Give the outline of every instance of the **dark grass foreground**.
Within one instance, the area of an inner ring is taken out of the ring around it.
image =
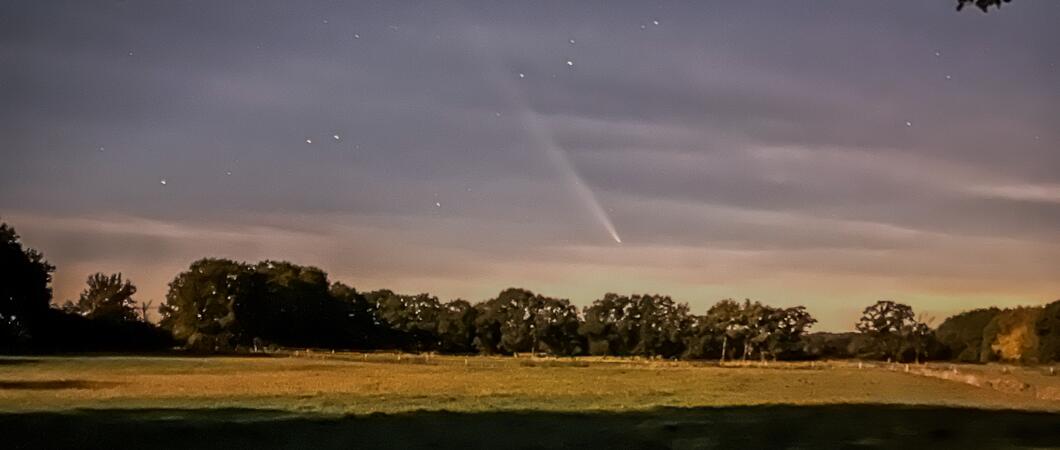
[[[805,448],[1060,448],[1060,415],[1031,412],[875,405],[833,405],[671,409],[621,413],[490,412],[478,413],[429,412],[338,418],[315,417],[270,410],[219,409],[82,410],[64,413],[0,414],[0,432],[6,448],[129,448],[134,449],[193,448],[256,449],[281,448],[333,449],[476,448],[576,448],[580,449],[699,448],[774,448],[795,446]]]

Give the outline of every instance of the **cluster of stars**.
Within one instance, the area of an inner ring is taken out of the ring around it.
[[[933,55],[937,58],[941,58],[942,56],[942,51],[937,49],[933,52]],[[944,74],[944,79],[947,81],[952,81],[954,77],[950,74]],[[912,127],[912,124],[913,125],[911,121],[905,121],[905,126],[908,127]]]
[[[571,58],[569,58],[564,61],[565,65],[569,68],[573,68],[575,64],[574,60]],[[653,19],[650,23],[654,26],[658,26],[662,23],[657,19]],[[526,77],[525,71],[517,73],[518,78],[523,79],[527,78]],[[577,40],[573,38],[569,38],[567,41],[569,45],[575,45]],[[642,30],[647,28],[647,24],[641,24],[640,27]],[[355,38],[360,37],[355,34]],[[555,75],[552,76],[555,77]]]
[[[573,58],[567,58],[564,62],[567,67],[573,69],[575,64]],[[517,75],[521,80],[526,78],[526,72],[518,72]],[[341,136],[338,134],[334,134],[331,138],[335,141],[341,141]],[[569,45],[575,45],[577,41],[573,38],[569,38],[567,41]],[[310,137],[305,137],[305,144],[313,144],[313,139]],[[660,21],[657,19],[653,19],[650,23],[654,26],[660,25]],[[389,25],[388,28],[392,31],[398,31],[398,27],[395,25]],[[436,200],[433,205],[437,208],[442,207],[441,202]],[[353,39],[360,39],[361,35],[359,33],[353,33]],[[497,112],[493,113],[497,117],[501,117],[503,113]],[[647,29],[647,24],[641,24],[640,29]],[[327,24],[330,22],[326,19],[323,19],[323,24]],[[226,172],[226,175],[230,175],[232,172]],[[471,191],[469,187],[467,191]],[[165,184],[164,179],[162,184]]]

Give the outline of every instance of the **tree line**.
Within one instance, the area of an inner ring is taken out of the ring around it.
[[[803,306],[777,307],[750,300],[723,299],[700,314],[664,295],[606,295],[581,309],[566,299],[554,298],[517,288],[505,289],[493,298],[474,304],[461,299],[444,302],[429,294],[404,295],[387,290],[361,292],[340,282],[331,282],[321,269],[276,260],[251,263],[211,258],[197,260],[170,282],[157,325],[148,320],[148,309],[134,299],[136,287],[120,274],[92,274],[79,298],[53,307],[50,285],[53,268],[37,250],[24,248],[13,228],[0,223],[0,350],[7,352],[163,351],[175,348],[200,352],[250,352],[284,348],[403,351],[501,355],[538,354],[561,356],[596,355],[719,360],[776,360],[834,358],[861,358],[912,361],[935,359],[981,362],[1003,359],[1032,363],[1060,360],[1060,300],[1044,307],[1002,310],[995,308],[965,312],[949,318],[934,330],[907,305],[883,300],[866,307],[853,333],[809,333],[816,320]]]

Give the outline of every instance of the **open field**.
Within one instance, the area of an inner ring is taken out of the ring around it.
[[[1035,381],[1017,389],[999,389],[915,374],[916,365],[906,374],[904,366],[867,365],[859,369],[856,363],[791,363],[754,367],[720,367],[716,365],[626,360],[432,357],[386,354],[321,354],[295,357],[52,357],[0,358],[0,431],[28,447],[147,445],[164,436],[197,445],[280,446],[304,444],[314,448],[375,447],[507,445],[517,447],[587,445],[673,448],[811,442],[815,445],[935,445],[1060,446],[1060,401],[1038,398],[1060,382],[1060,378],[1035,369],[1002,370],[996,367],[958,367],[959,374],[978,373],[979,380],[997,375]],[[952,371],[949,365],[936,367],[937,372]],[[201,436],[224,436],[215,442]]]

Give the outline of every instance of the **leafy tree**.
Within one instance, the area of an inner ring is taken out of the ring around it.
[[[799,344],[801,335],[816,321],[803,307],[777,308],[746,299],[741,303],[731,299],[724,299],[708,309],[703,327],[710,329],[720,337],[722,350],[720,356],[722,361],[733,354],[737,348],[741,348],[740,357],[745,360],[756,353],[761,360],[769,356],[775,359],[783,352],[794,349]]]
[[[914,354],[914,361],[918,364],[921,360],[921,356],[927,356],[927,350],[933,336],[930,326],[923,320],[917,319],[905,326],[902,330],[902,337],[908,348],[912,350]]]
[[[590,350],[596,354],[654,356],[673,357],[685,352],[686,332],[692,323],[687,304],[676,303],[669,297],[657,295],[639,295],[625,296],[609,293],[585,310],[585,321],[579,330],[587,339]]]
[[[442,345],[438,333],[438,319],[443,307],[438,299],[427,294],[409,295],[400,295],[388,290],[382,290],[365,295],[375,306],[375,313],[381,320],[393,333],[389,345],[407,350],[416,351],[436,350]]]
[[[523,289],[510,288],[503,291],[495,298],[479,304],[475,306],[475,348],[484,353],[493,353],[546,352],[552,354],[573,354],[581,351],[580,338],[577,333],[578,322],[576,309],[567,300],[545,297]]]
[[[366,331],[360,327],[370,315],[363,308],[363,301],[354,290],[329,284],[326,273],[317,268],[278,261],[264,261],[255,265],[219,259],[203,259],[193,263],[189,270],[178,275],[170,285],[165,304],[159,309],[163,316],[161,325],[172,332],[177,339],[185,341],[189,348],[211,351],[231,350],[236,348],[271,344],[294,347],[347,348],[364,343]]]
[[[334,306],[337,311],[337,315],[334,319],[343,322],[342,334],[346,343],[352,348],[368,349],[382,347],[386,327],[376,313],[376,304],[354,289],[342,283],[337,282],[332,284],[329,290],[330,296],[336,303]]]
[[[715,328],[714,324],[709,316],[703,315],[690,315],[688,328],[685,334],[685,349],[684,358],[695,359],[705,359],[716,355],[715,351],[720,348],[719,336],[723,333]]]
[[[238,345],[252,345],[261,326],[237,321],[237,317],[254,299],[262,294],[264,282],[261,276],[252,266],[231,260],[206,258],[193,262],[187,271],[181,273],[170,283],[165,302],[159,309],[162,316],[161,326],[171,332],[175,338],[186,343],[189,348],[208,351],[232,350]]]
[[[316,267],[299,265],[284,261],[263,261],[253,267],[260,284],[261,294],[236,304],[239,319],[252,335],[264,341],[282,346],[340,348],[349,346],[346,305],[336,301],[330,294],[330,285],[325,272]]]
[[[748,336],[750,328],[747,323],[747,316],[742,305],[733,299],[724,299],[712,306],[707,312],[707,318],[711,328],[720,332],[722,342],[720,356],[722,362],[732,353],[732,349],[738,344],[742,345]]]
[[[476,305],[475,330],[475,336],[474,344],[478,351],[488,354],[524,352],[530,351],[533,345],[530,327],[535,294],[524,289],[510,288],[503,291],[496,297]]]
[[[949,358],[955,360],[963,362],[980,362],[984,330],[988,323],[1001,311],[997,308],[990,308],[986,309],[978,309],[961,313],[948,318],[941,323],[935,333],[936,337],[945,350]]]
[[[38,325],[49,310],[51,298],[51,274],[55,268],[45,260],[41,253],[33,249],[23,247],[19,237],[13,228],[0,221],[0,346],[11,346],[27,342],[31,336],[33,327]]]
[[[770,340],[775,331],[775,324],[773,318],[776,309],[763,305],[759,301],[752,302],[746,298],[739,311],[740,316],[740,321],[746,328],[746,335],[743,341],[743,346],[742,359],[746,360],[750,356],[756,351],[764,358],[761,351],[761,347],[765,345],[768,340]]]
[[[768,327],[768,335],[765,340],[765,346],[774,360],[783,352],[794,350],[801,341],[802,336],[816,321],[803,306],[792,307],[780,309],[770,308],[769,314],[766,320]]]
[[[109,275],[97,273],[88,277],[86,289],[81,293],[78,302],[71,304],[65,309],[88,318],[115,321],[134,321],[139,318],[133,297],[137,290],[130,280],[124,279],[121,273]]]
[[[916,320],[912,308],[907,305],[887,300],[878,302],[865,308],[862,317],[856,325],[856,329],[863,334],[870,337],[875,347],[881,354],[889,359],[899,359],[905,342],[905,338],[911,330],[915,328]]]
[[[567,299],[557,299],[546,297],[539,297],[540,301],[532,317],[532,331],[535,343],[535,351],[540,350],[553,355],[574,355],[581,354],[585,349],[584,339],[578,334],[580,323],[578,311]]]
[[[1055,362],[1060,361],[1060,299],[1049,304],[1044,307],[1036,324],[1036,330],[1039,342],[1039,354],[1040,362]]]
[[[684,333],[690,322],[688,305],[674,302],[670,297],[658,295],[635,295],[631,297],[634,305],[634,310],[638,312],[633,315],[634,320],[631,329],[639,332],[638,344],[632,349],[634,354],[645,356],[651,356],[656,355],[669,358],[677,356],[684,352]]]
[[[440,341],[440,350],[449,353],[469,353],[474,351],[474,337],[476,310],[469,302],[462,300],[453,300],[443,305],[438,315],[437,335]]]
[[[631,314],[632,303],[629,298],[608,292],[603,298],[596,301],[584,311],[584,322],[580,325],[579,333],[586,337],[589,353],[595,355],[629,355],[636,344],[632,342],[626,316]]]

